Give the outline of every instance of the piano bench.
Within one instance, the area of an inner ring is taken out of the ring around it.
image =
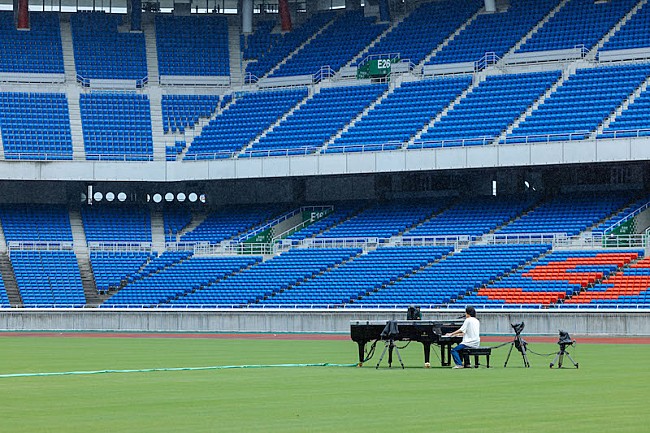
[[[479,359],[480,356],[486,356],[486,368],[491,367],[489,362],[491,353],[491,347],[481,347],[477,348],[465,348],[460,351],[460,355],[462,356],[465,369],[470,367],[470,356],[474,356],[474,367],[477,368],[480,366]]]

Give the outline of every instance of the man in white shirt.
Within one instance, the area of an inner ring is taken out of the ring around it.
[[[463,338],[460,344],[450,351],[455,364],[454,368],[463,368],[464,366],[459,352],[465,348],[478,348],[480,344],[480,323],[476,316],[476,312],[475,308],[471,306],[467,306],[465,310],[466,317],[462,326],[457,330],[451,333],[446,334],[446,336],[462,336]]]

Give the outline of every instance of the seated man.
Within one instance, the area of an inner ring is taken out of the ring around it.
[[[478,348],[480,344],[480,323],[476,316],[476,312],[475,308],[471,306],[467,306],[465,310],[465,320],[462,326],[457,330],[451,333],[446,334],[446,336],[463,336],[462,341],[451,352],[455,365],[453,368],[464,368],[463,361],[461,360],[460,351],[465,348]]]

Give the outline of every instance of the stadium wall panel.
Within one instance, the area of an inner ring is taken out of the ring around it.
[[[157,311],[111,310],[89,310],[77,311],[48,309],[19,311],[7,310],[0,312],[0,331],[115,332],[187,332],[262,333],[324,333],[349,334],[351,320],[405,320],[406,311],[304,311],[292,310],[262,311],[225,311],[204,310],[200,311],[176,310]],[[482,335],[512,335],[511,324],[523,321],[525,325],[524,335],[557,335],[559,328],[578,335],[629,336],[650,336],[650,311],[583,311],[567,310],[545,311],[479,311],[478,316],[482,324]],[[423,312],[423,319],[438,320],[456,320],[462,311],[447,310],[443,312]]]

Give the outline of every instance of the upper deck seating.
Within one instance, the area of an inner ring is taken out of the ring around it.
[[[347,130],[326,149],[327,153],[369,150],[391,150],[400,148],[422,128],[466,89],[471,83],[471,77],[448,78],[406,82],[397,88],[358,121]]]
[[[30,13],[30,31],[16,30],[14,13],[9,11],[1,11],[0,16],[0,61],[0,72],[15,73],[64,74],[64,68],[60,30],[59,17],[58,13]]]
[[[377,24],[374,17],[365,17],[362,13],[354,11],[346,13],[338,17],[331,25],[278,68],[277,70],[270,74],[271,77],[305,75],[312,75],[317,73],[322,67],[326,66],[336,72],[349,61],[374,39],[382,33],[389,25],[382,23]]]
[[[621,65],[584,69],[579,69],[513,130],[506,138],[507,143],[574,140],[582,140],[586,138],[633,93],[650,74],[650,65]]]
[[[618,50],[625,49],[645,48],[650,47],[650,8],[646,3],[634,16],[604,44],[600,51]]]
[[[71,22],[76,72],[84,79],[102,79],[145,80],[148,74],[144,33],[119,32],[119,27],[122,23],[124,15],[108,14],[101,12],[77,12],[71,16]]]
[[[195,137],[184,159],[204,159],[229,158],[240,151],[265,130],[309,94],[306,88],[287,90],[250,92],[236,97],[232,103],[202,129],[201,136]]]
[[[650,92],[646,89],[624,110],[597,136],[600,138],[614,138],[637,137],[650,136]]]
[[[571,0],[563,7],[537,32],[516,51],[519,52],[528,52],[568,49],[583,45],[586,49],[591,49],[639,0],[600,1],[586,0]]]
[[[447,114],[429,128],[412,147],[422,146],[426,148],[431,147],[442,147],[464,145],[482,145],[489,144],[502,133],[519,117],[544,93],[558,80],[561,74],[558,70],[549,72],[513,74],[490,76],[450,110]]]
[[[175,16],[171,14],[157,14],[155,20],[159,74],[173,76],[230,76],[230,63],[228,29],[228,22],[225,16]]]
[[[112,160],[147,161],[153,159],[153,146],[152,129],[149,98],[145,95],[134,94],[98,93],[81,94],[80,101],[80,106],[86,156],[87,160]]]
[[[439,51],[436,55],[429,60],[429,64],[458,63],[479,61],[487,53],[494,53],[497,57],[501,57],[513,47],[545,16],[558,4],[560,0],[518,0],[511,1],[507,11],[481,14],[446,46]]]
[[[269,45],[263,48],[261,46],[257,55],[257,60],[249,62],[246,67],[246,73],[250,74],[258,78],[263,77],[291,53],[313,36],[334,18],[335,14],[330,11],[316,13],[312,16],[304,23],[295,27],[292,31],[282,34],[277,37],[273,37],[269,36]],[[260,33],[264,30],[259,29]]]
[[[0,127],[4,149],[5,159],[37,160],[71,160],[73,155],[70,121],[67,98],[65,94],[20,92],[16,93],[0,92]]]
[[[399,54],[399,59],[407,59],[416,64],[420,63],[425,57],[435,49],[449,36],[481,8],[485,2],[478,0],[443,0],[421,4],[414,10],[395,28],[372,47],[368,48],[358,63],[368,56],[375,56],[391,54]],[[435,22],[435,26],[430,25]]]
[[[289,148],[289,153],[310,153],[318,149],[387,90],[387,85],[383,84],[371,84],[373,85],[337,87],[323,89],[290,115],[280,124],[251,147],[251,156],[264,156],[268,154],[274,155],[273,149],[280,153]]]
[[[219,105],[220,99],[219,95],[163,95],[162,100],[163,129],[165,133],[172,132],[177,132],[184,133],[186,128],[193,128],[200,118],[209,118],[215,113]]]

